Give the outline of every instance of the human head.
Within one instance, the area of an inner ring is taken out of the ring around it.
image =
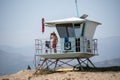
[[[57,35],[55,34],[57,33],[53,32],[51,33],[51,37],[52,35],[55,36]]]

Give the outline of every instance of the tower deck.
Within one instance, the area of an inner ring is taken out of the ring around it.
[[[68,53],[63,53],[65,54],[61,53],[57,54],[59,53],[54,54],[56,53],[52,54],[39,54],[35,56],[40,56],[41,58],[50,59],[70,59],[83,58],[90,58],[97,55],[97,54],[86,53],[82,52],[72,52]]]
[[[97,54],[86,53],[88,52],[84,53],[86,52],[69,52],[67,53],[62,54],[64,53],[58,53],[54,54],[56,53],[52,54],[39,54],[35,55],[35,57],[39,57],[40,59],[41,64],[38,66],[38,69],[42,69],[40,68],[44,69],[48,68],[47,69],[49,68],[50,70],[51,65],[54,65],[54,68],[52,69],[56,70],[57,67],[65,68],[63,66],[61,66],[65,64],[74,68],[76,68],[78,66],[80,66],[80,69],[83,70],[82,65],[83,67],[82,63],[83,64],[87,66],[88,66],[88,61],[90,65],[91,64],[94,68],[95,67],[93,63],[91,62],[90,58],[99,55]],[[78,64],[74,65],[76,64],[71,64],[68,62],[74,61],[72,60],[77,60]],[[69,61],[64,61],[64,60],[68,60]]]

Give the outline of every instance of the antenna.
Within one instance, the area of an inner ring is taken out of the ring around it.
[[[77,17],[79,17],[78,7],[77,4],[77,0],[75,0],[76,9]]]

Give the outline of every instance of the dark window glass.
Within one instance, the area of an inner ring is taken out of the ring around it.
[[[56,27],[60,37],[62,38],[67,37],[74,37],[74,32],[73,25],[71,24],[57,24]]]

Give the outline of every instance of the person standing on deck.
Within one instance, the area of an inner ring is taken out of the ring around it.
[[[52,48],[54,49],[54,53],[57,53],[56,46],[58,42],[58,38],[55,32],[53,32],[52,34],[51,32],[50,39],[52,39]]]

